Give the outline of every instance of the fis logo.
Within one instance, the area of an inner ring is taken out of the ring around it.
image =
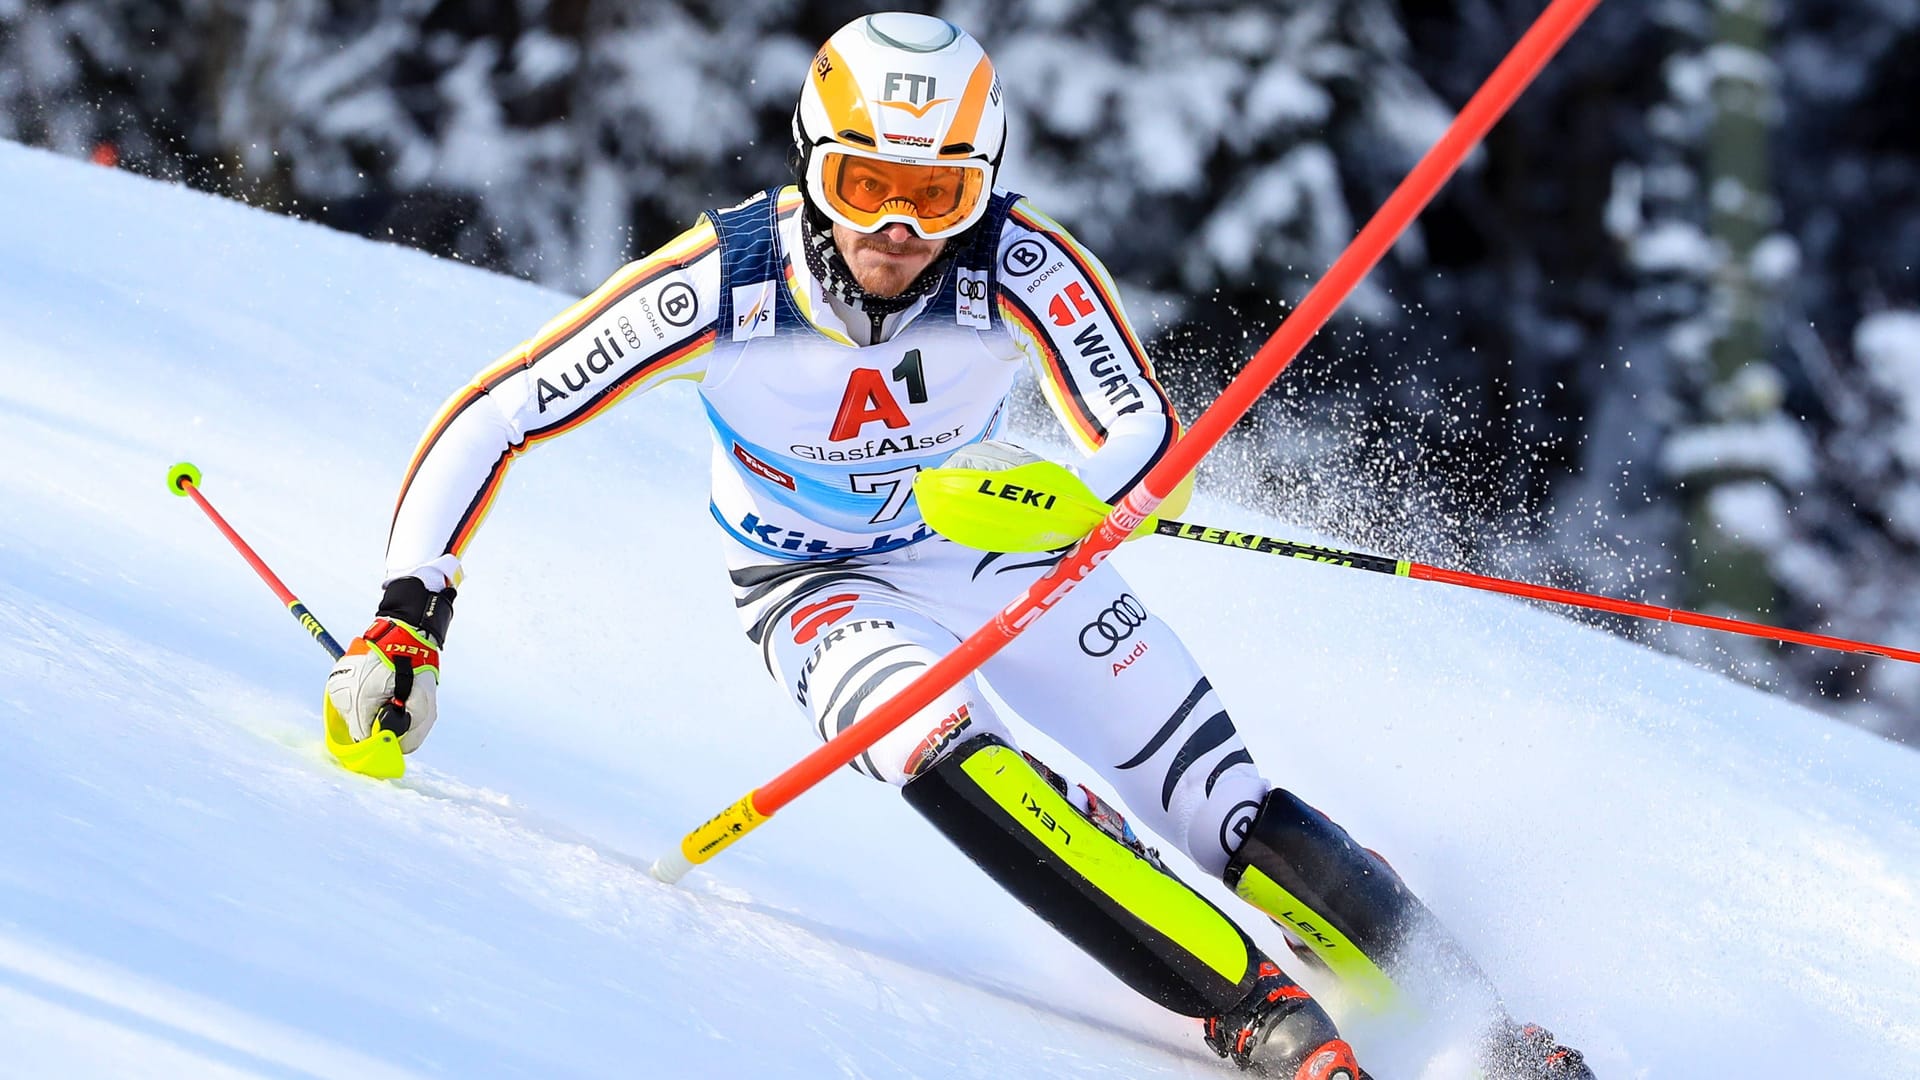
[[[771,280],[732,288],[733,321],[732,341],[739,342],[761,337],[772,337],[775,331],[774,305],[777,283]]]

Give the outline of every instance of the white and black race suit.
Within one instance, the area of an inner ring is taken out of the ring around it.
[[[912,477],[969,443],[1002,435],[1008,397],[1024,365],[1031,368],[1065,430],[1089,455],[1076,469],[1097,494],[1110,499],[1130,488],[1176,439],[1179,425],[1103,267],[1059,226],[1014,194],[996,193],[983,223],[959,239],[943,283],[873,329],[866,315],[823,292],[801,253],[801,196],[788,187],[711,214],[655,253],[629,265],[457,392],[431,422],[405,477],[388,548],[387,579],[416,575],[434,590],[458,580],[461,554],[496,497],[512,459],[533,445],[578,426],[625,397],[675,379],[695,380],[713,433],[712,517],[722,533],[741,617],[769,667],[822,735],[832,735],[884,700],[995,613],[1045,568],[1038,556],[988,556],[931,534],[912,495]],[[1175,634],[1113,568],[1103,566],[979,671],[1005,703],[1107,777],[1137,819],[1217,875],[1267,787],[1212,687]],[[895,785],[970,734],[1006,728],[970,678],[876,744],[854,766]]]

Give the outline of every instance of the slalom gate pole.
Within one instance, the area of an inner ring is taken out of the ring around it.
[[[754,789],[687,835],[676,850],[658,858],[650,870],[659,881],[674,882],[736,841],[966,677],[1066,595],[1132,533],[1238,422],[1385,253],[1600,0],[1553,0],[1317,284],[1213,403],[1096,528],[990,621],[899,692],[762,787]]]
[[[213,507],[199,490],[201,472],[190,463],[182,462],[171,467],[168,472],[168,488],[176,495],[193,499],[201,509],[288,609],[294,617],[335,660],[339,659],[344,651],[316,618]]]
[[[1853,653],[1863,653],[1920,664],[1920,652],[1661,606],[1443,568],[1407,560],[1294,542],[1277,538],[1160,518],[1153,532],[1158,535],[1409,578],[1435,582],[1663,622],[1699,627],[1789,643]]]

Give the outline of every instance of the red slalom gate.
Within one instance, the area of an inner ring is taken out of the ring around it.
[[[1600,0],[1553,0],[1312,290],[1189,430],[1086,538],[995,617],[897,694],[763,786],[753,790],[687,835],[677,850],[657,859],[650,872],[661,881],[677,881],[696,864],[709,860],[965,678],[1067,594],[1127,538],[1246,413],[1392,245],[1487,132],[1591,12]]]

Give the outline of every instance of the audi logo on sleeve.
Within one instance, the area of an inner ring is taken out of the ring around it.
[[[1082,628],[1079,635],[1079,647],[1086,655],[1097,658],[1109,655],[1124,641],[1131,637],[1136,629],[1145,623],[1147,616],[1144,606],[1130,593],[1124,593],[1096,617]]]

